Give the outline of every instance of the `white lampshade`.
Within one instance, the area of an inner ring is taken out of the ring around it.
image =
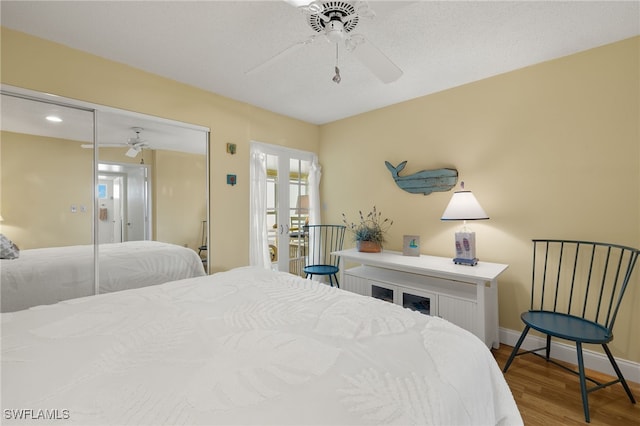
[[[298,214],[308,214],[309,212],[309,196],[307,195],[300,195],[299,197],[298,195],[296,210]]]
[[[471,191],[456,191],[453,195],[440,220],[479,220],[490,219]]]

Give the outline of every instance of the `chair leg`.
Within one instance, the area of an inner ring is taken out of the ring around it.
[[[551,337],[550,335],[546,335],[546,350],[545,352],[546,358],[545,358],[548,362],[550,358],[551,339]]]
[[[340,288],[339,282],[336,274],[333,275],[333,276],[335,280],[336,284],[336,287],[339,288]]]
[[[631,402],[635,405],[636,401],[621,372],[615,360],[606,344],[602,344],[603,348],[613,367],[615,371],[617,376],[624,388]]]
[[[517,354],[517,353],[527,334],[530,328],[529,326],[525,326],[525,327],[512,352],[503,369],[503,373],[506,373],[513,360]]]
[[[590,419],[589,410],[587,389],[586,384],[586,380],[584,368],[583,355],[582,350],[582,346],[581,342],[576,342],[576,348],[577,354],[580,383],[582,399],[585,418],[586,423],[590,423]]]

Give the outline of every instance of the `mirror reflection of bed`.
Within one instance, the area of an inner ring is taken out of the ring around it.
[[[22,97],[26,91],[2,86],[2,131],[0,143],[1,179],[0,232],[20,248],[18,260],[2,259],[2,313],[73,298],[157,284],[168,281],[206,274],[207,253],[198,250],[202,244],[203,222],[207,225],[208,211],[207,185],[208,181],[208,130],[200,127],[108,108],[96,112],[96,138],[98,149],[94,154],[94,112],[84,104],[79,108],[53,103],[45,95],[36,94],[38,99]],[[134,127],[143,128],[144,146],[133,155],[128,155],[135,137]],[[44,116],[62,117],[62,122],[45,121]]]

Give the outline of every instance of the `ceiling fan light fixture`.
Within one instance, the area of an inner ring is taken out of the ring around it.
[[[344,25],[341,21],[336,19],[332,19],[325,27],[325,33],[326,37],[329,41],[333,43],[337,43],[343,40],[345,35],[344,29]]]
[[[133,146],[125,153],[126,156],[131,158],[135,158],[138,154],[140,152],[140,148]]]

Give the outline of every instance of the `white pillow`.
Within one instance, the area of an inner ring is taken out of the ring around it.
[[[19,248],[10,240],[2,234],[0,234],[0,259],[15,259],[19,257]]]

